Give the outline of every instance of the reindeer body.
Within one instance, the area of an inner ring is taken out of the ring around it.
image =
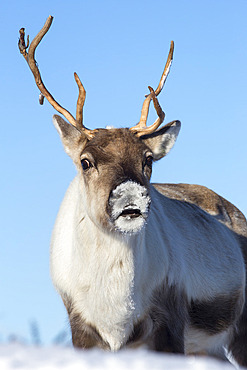
[[[151,348],[158,350],[170,350],[175,352],[196,353],[205,352],[223,357],[223,345],[229,345],[234,333],[235,326],[243,308],[245,296],[245,272],[244,261],[240,242],[236,233],[230,229],[231,225],[242,230],[245,224],[244,216],[236,208],[226,201],[228,207],[218,207],[224,200],[206,188],[186,185],[147,185],[151,202],[149,213],[146,223],[139,232],[129,233],[107,228],[97,215],[88,209],[95,199],[85,201],[88,194],[87,188],[79,174],[71,184],[61,207],[53,234],[51,256],[51,267],[54,284],[64,300],[70,319],[74,345],[85,348],[96,346],[117,350],[125,345],[146,344]],[[212,215],[191,202],[196,193],[203,194],[199,200],[209,205],[212,198],[218,213],[211,207]],[[124,138],[125,144],[118,157],[119,166],[125,150],[135,151]],[[100,209],[106,209],[104,197],[96,196],[96,201]],[[134,181],[134,169],[131,178],[125,177],[122,182]],[[137,159],[129,156],[128,163]],[[114,159],[114,166],[118,167]]]
[[[180,121],[173,121],[158,129],[165,116],[157,98],[163,87],[169,72],[173,56],[174,44],[172,40],[167,61],[156,91],[149,87],[150,93],[144,100],[139,123],[129,129],[103,129],[89,130],[83,124],[83,109],[86,93],[78,75],[74,74],[79,91],[75,118],[53,98],[43,83],[34,55],[36,48],[51,26],[53,17],[49,16],[44,26],[30,44],[26,45],[24,28],[20,29],[19,49],[30,67],[40,92],[71,124],[54,115],[54,124],[59,133],[66,151],[76,166],[78,174],[68,189],[58,215],[51,242],[51,271],[54,284],[61,296],[68,312],[71,326],[73,343],[76,347],[89,348],[96,346],[114,351],[126,346],[135,346],[143,344],[154,350],[191,354],[210,354],[224,359],[224,346],[229,350],[240,365],[247,366],[247,311],[246,294],[247,228],[246,220],[240,211],[230,203],[205,187],[182,184],[150,185],[152,163],[164,157],[174,145],[180,129]],[[147,126],[148,111],[152,100],[158,117],[152,125]]]

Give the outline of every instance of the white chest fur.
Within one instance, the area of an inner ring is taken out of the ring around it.
[[[81,255],[78,260],[79,264],[77,272],[77,284],[73,284],[73,297],[76,297],[75,306],[75,310],[81,314],[88,324],[93,324],[97,329],[104,340],[109,343],[112,350],[118,350],[128,337],[133,329],[133,325],[142,309],[138,303],[140,300],[135,291],[135,286],[134,261],[133,250],[122,243],[111,244],[107,237],[102,244],[96,247],[95,253],[90,253],[90,256]]]

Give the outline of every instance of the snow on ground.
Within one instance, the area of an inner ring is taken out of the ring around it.
[[[229,363],[218,361],[214,359],[201,357],[200,358],[171,355],[156,353],[145,350],[125,350],[115,353],[110,353],[99,350],[91,350],[79,351],[71,348],[53,347],[48,348],[44,347],[33,347],[14,344],[0,345],[0,370],[7,370],[13,369],[22,370],[97,370],[95,369],[104,370],[120,370],[125,369],[132,370],[156,370],[160,369],[171,370],[179,369],[186,370],[234,370],[234,367]]]

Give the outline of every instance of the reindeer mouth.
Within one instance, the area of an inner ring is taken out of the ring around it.
[[[123,210],[118,217],[123,217],[127,219],[128,220],[142,216],[142,214],[140,210],[141,209],[135,208],[129,208],[124,210]]]

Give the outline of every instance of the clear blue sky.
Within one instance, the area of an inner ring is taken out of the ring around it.
[[[74,114],[77,96],[77,87],[73,79],[73,71],[78,73],[87,91],[83,122],[90,128],[103,127],[107,124],[118,127],[134,125],[139,119],[141,106],[149,85],[156,87],[163,69],[171,39],[175,42],[174,60],[168,80],[159,100],[166,114],[166,122],[176,119],[182,120],[182,130],[173,151],[154,167],[153,182],[181,182],[201,184],[211,188],[235,204],[247,215],[247,198],[246,194],[247,120],[246,94],[247,82],[246,68],[247,64],[247,0],[213,0],[205,1],[175,0],[73,1],[9,1],[0,2],[1,56],[0,104],[1,108],[1,188],[0,307],[0,341],[4,341],[12,333],[29,338],[30,320],[37,320],[43,342],[49,343],[56,334],[67,325],[66,314],[61,300],[53,288],[49,274],[49,243],[52,229],[59,206],[68,185],[75,175],[75,170],[71,161],[63,151],[58,135],[52,124],[52,115],[56,112],[46,101],[43,107],[38,104],[38,90],[24,59],[19,53],[17,46],[19,28],[25,27],[32,40],[50,14],[54,16],[52,27],[39,47],[36,56],[45,84],[59,102]],[[155,116],[153,110],[150,114],[150,123],[154,122]]]

